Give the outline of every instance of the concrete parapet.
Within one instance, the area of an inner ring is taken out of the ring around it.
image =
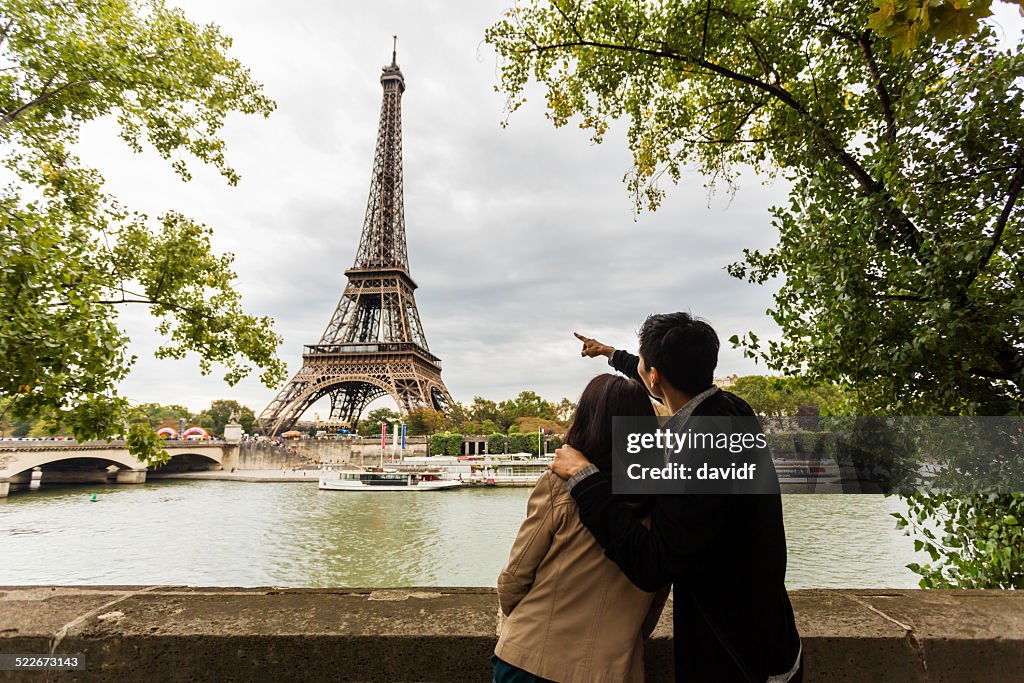
[[[87,670],[52,674],[50,680],[443,681],[486,681],[490,678],[488,657],[496,641],[497,605],[493,590],[472,588],[348,589],[258,589],[157,587],[19,587],[0,587],[0,649],[1,653],[85,655]],[[790,592],[805,645],[806,681],[876,682],[881,681],[1020,681],[1024,667],[1024,593],[1007,591],[830,590],[802,590]],[[671,681],[671,619],[669,607],[647,647],[647,669],[649,681]],[[2,680],[38,680],[38,673],[1,673]]]

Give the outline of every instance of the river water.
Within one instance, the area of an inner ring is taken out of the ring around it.
[[[73,487],[15,494],[0,501],[0,584],[178,584],[216,586],[361,587],[434,586],[493,586],[524,515],[529,488],[471,489],[436,493],[320,492],[313,483],[251,483],[220,481],[160,481],[137,486]],[[916,587],[917,579],[904,565],[916,560],[912,541],[895,528],[891,512],[902,509],[898,499],[866,495],[807,495],[783,496],[789,552],[787,587]]]

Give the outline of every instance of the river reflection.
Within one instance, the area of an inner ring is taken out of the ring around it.
[[[237,586],[493,586],[525,512],[528,489],[473,489],[431,493],[319,492],[314,484],[199,481],[160,481],[139,486],[77,487],[16,494],[0,501],[0,584],[175,584]],[[904,566],[915,559],[911,540],[895,529],[890,513],[902,508],[898,500],[866,495],[784,495],[789,556],[788,587],[916,587],[916,577]]]

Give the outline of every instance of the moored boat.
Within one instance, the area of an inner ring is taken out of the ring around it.
[[[443,480],[438,473],[424,472],[399,472],[395,470],[386,470],[379,468],[372,468],[367,470],[327,472],[321,474],[318,487],[321,490],[361,491],[433,491],[457,488],[461,485],[459,481]]]

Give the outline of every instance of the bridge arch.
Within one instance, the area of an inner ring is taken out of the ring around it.
[[[206,470],[213,466],[218,466],[222,463],[221,451],[214,453],[209,450],[203,452],[199,449],[167,449],[171,459],[165,464],[157,468],[152,468],[157,472],[175,472],[195,470]]]
[[[125,449],[75,450],[33,450],[8,451],[0,453],[0,478],[10,478],[17,477],[37,467],[44,468],[49,465],[64,463],[69,464],[75,460],[104,462],[122,469],[146,469],[146,464],[128,453]]]
[[[68,447],[38,447],[0,448],[0,480],[25,477],[35,466],[47,470],[74,469],[75,461],[80,461],[83,470],[95,469],[85,464],[99,462],[113,465],[122,470],[143,470],[152,469],[149,464],[131,455],[125,447],[119,444],[103,445],[80,444]],[[223,464],[226,446],[221,443],[184,442],[180,444],[164,443],[173,463],[177,456],[179,465],[186,462],[207,467]]]

